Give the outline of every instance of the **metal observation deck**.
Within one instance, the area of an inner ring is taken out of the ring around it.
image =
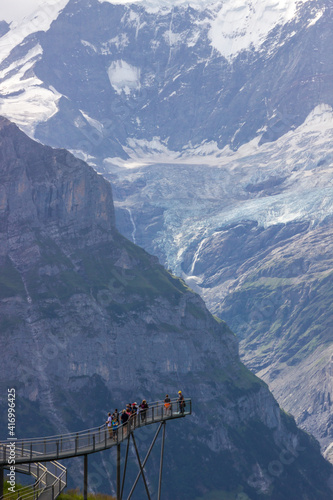
[[[117,430],[112,430],[105,425],[75,433],[45,437],[9,440],[0,442],[0,483],[3,483],[3,469],[9,468],[10,443],[15,443],[15,467],[18,472],[31,473],[36,479],[32,495],[28,496],[28,491],[18,494],[18,499],[27,500],[31,498],[35,500],[54,500],[66,486],[67,480],[66,469],[60,464],[54,461],[80,456],[84,456],[84,499],[87,500],[88,482],[88,455],[117,446],[117,500],[122,500],[126,471],[130,438],[132,438],[140,470],[127,500],[129,500],[141,475],[144,482],[148,498],[151,499],[143,470],[160,431],[163,427],[160,468],[159,487],[158,499],[160,499],[165,433],[165,426],[167,421],[182,418],[192,413],[192,399],[185,399],[185,406],[180,409],[178,400],[171,400],[170,407],[166,407],[163,400],[149,404],[149,408],[134,415],[124,424],[118,426]],[[143,463],[141,461],[133,432],[145,426],[160,423]],[[127,447],[122,482],[120,482],[120,444],[127,440]],[[3,493],[3,486],[0,485],[0,500]],[[45,462],[52,462],[46,467],[40,464]]]

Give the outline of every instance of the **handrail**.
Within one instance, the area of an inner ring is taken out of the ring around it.
[[[60,434],[43,437],[18,439],[16,441],[16,449],[20,443],[27,441],[34,443],[35,442],[41,442],[43,443],[49,441],[54,441],[58,439],[66,437],[66,438],[76,436],[81,436],[93,432],[95,432],[105,427],[105,424],[100,425],[100,426],[83,430],[81,431],[69,433],[64,435]],[[155,408],[159,408],[164,405],[164,401],[155,401],[157,402],[148,403],[150,409]],[[178,399],[171,400],[171,404],[174,404],[178,403]],[[0,446],[7,443],[5,441],[0,441]],[[191,400],[185,397],[185,402],[190,401]]]
[[[47,469],[44,465],[40,464],[39,466],[36,464],[30,464],[29,463],[30,467],[25,467],[22,465],[16,468],[17,472],[29,473],[36,478],[35,484],[23,487],[14,492],[18,499],[23,500],[31,497],[32,495],[35,499],[37,492],[37,498],[39,497],[38,492],[43,491],[47,484],[45,478],[47,473]],[[0,497],[0,500],[2,500],[13,498],[14,494],[13,493],[9,493]],[[33,472],[34,467],[37,472]],[[25,469],[29,469],[26,471]]]
[[[67,469],[61,464],[52,460],[48,467],[40,463],[19,464],[16,467],[17,472],[29,473],[36,478],[35,484],[21,488],[15,492],[17,500],[38,500],[41,496],[43,494],[51,493],[50,498],[53,500],[63,491],[67,484]],[[0,500],[13,500],[13,492],[0,497]],[[54,469],[54,474],[52,471],[52,466]]]
[[[186,406],[182,410],[179,406],[179,399],[174,399],[170,401],[170,408],[166,409],[163,401],[159,401],[148,404],[149,408],[131,417],[127,423],[119,425],[116,433],[112,432],[112,440],[110,436],[111,433],[105,425],[77,432],[64,435],[57,435],[45,437],[19,439],[15,441],[16,459],[16,463],[22,463],[57,460],[58,459],[92,453],[106,449],[124,440],[128,432],[132,432],[135,428],[147,425],[164,420],[182,417],[191,414],[192,410],[192,404],[191,399],[186,398],[185,401]],[[0,464],[6,464],[8,441],[4,442],[0,442]]]

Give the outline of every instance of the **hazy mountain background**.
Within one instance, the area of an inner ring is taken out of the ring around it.
[[[325,452],[332,440],[332,202],[333,194],[332,171],[332,4],[329,0],[313,1],[175,2],[159,1],[113,4],[105,1],[65,1],[44,5],[24,21],[1,22],[0,113],[13,120],[32,137],[50,145],[68,148],[82,157],[113,183],[117,227],[123,234],[159,258],[171,270],[184,278],[205,300],[210,310],[226,321],[240,339],[243,361],[269,384],[280,404],[295,416],[298,423],[318,438]]]

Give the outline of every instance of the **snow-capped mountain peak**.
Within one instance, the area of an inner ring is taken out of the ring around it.
[[[223,2],[214,0],[208,1],[200,0],[98,0],[102,3],[106,2],[116,5],[140,5],[148,12],[154,13],[169,12],[176,8],[191,8],[197,10],[207,11],[207,17],[206,21],[210,26],[209,35],[212,47],[228,60],[232,60],[241,50],[247,50],[251,47],[258,49],[272,29],[278,25],[282,26],[294,19],[301,4],[309,2],[311,0],[227,0]]]
[[[70,0],[11,0],[10,2],[6,2],[6,5],[1,5],[1,20],[11,23],[14,26],[23,22],[26,25],[32,24],[31,28],[37,30],[44,30],[48,28],[50,24]]]
[[[293,80],[293,66],[280,67],[274,58],[283,59],[283,50],[288,51],[290,42],[296,46],[300,43],[290,22],[296,21],[311,34],[319,24],[325,23],[324,8],[321,4],[312,5],[308,0],[230,0],[205,2],[201,0],[159,0],[139,1],[96,0],[76,2],[65,0],[36,0],[35,8],[22,19],[13,20],[9,30],[0,39],[0,113],[15,121],[29,134],[40,140],[44,140],[43,123],[58,119],[63,112],[66,117],[61,126],[63,138],[57,141],[58,130],[52,132],[53,142],[93,156],[102,142],[107,150],[102,157],[127,156],[128,140],[153,142],[157,136],[169,150],[178,151],[214,142],[221,151],[227,144],[234,149],[265,133],[262,141],[273,140],[292,127],[299,125],[319,102],[315,102],[313,91],[305,109],[294,111],[297,101],[294,97],[298,85],[312,85],[303,65],[298,71],[299,82]],[[278,109],[274,99],[276,85],[286,97],[289,117]],[[87,134],[92,137],[96,134],[92,123],[101,123],[98,139],[86,140]],[[90,106],[94,95],[98,96],[98,106]],[[90,122],[81,120],[81,111],[91,118]],[[61,57],[53,48],[61,46]],[[282,75],[291,75],[290,81]],[[311,51],[317,49],[312,42]],[[279,33],[274,35],[277,25]]]

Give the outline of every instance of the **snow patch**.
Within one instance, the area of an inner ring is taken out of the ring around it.
[[[97,130],[102,134],[103,132],[103,124],[97,120],[92,118],[86,113],[84,111],[80,110],[80,112],[85,119],[89,124],[89,125]]]
[[[133,91],[140,89],[140,74],[141,72],[139,68],[133,66],[122,60],[113,61],[108,70],[108,74],[110,82],[115,91],[119,94],[123,92],[128,95]]]
[[[6,1],[6,6],[1,7],[2,18],[11,23],[10,30],[7,34],[0,38],[0,63],[10,54],[12,49],[21,43],[27,36],[38,31],[47,31],[50,27],[51,23],[59,16],[59,14],[67,4],[69,0],[38,0],[21,2],[17,0]]]
[[[1,84],[2,94],[5,94],[13,92],[17,90],[17,88],[13,87],[13,83],[18,84],[20,90],[22,88],[22,84],[20,84],[20,80],[22,75],[21,68],[24,67],[25,72],[29,63],[32,65],[34,61],[40,57],[43,53],[42,48],[38,43],[36,46],[29,50],[25,56],[20,59],[15,60],[12,64],[0,71],[0,78]],[[12,73],[20,74],[20,78],[14,77],[8,79],[9,84],[5,82],[6,77]]]
[[[252,46],[257,50],[266,38],[270,31],[277,25],[283,25],[295,18],[299,5],[309,0],[250,0],[246,1],[242,0],[229,0],[223,4],[211,26],[209,33],[212,46],[225,57],[230,60],[242,50],[247,50]]]
[[[163,34],[163,37],[167,44],[171,47],[179,44],[182,40],[182,35],[179,33],[172,32],[172,30],[170,29]]]
[[[31,19],[38,12],[43,12],[43,18],[46,16],[55,19],[54,15],[58,13],[65,7],[69,0],[9,0],[11,1],[1,2],[1,19],[6,21],[9,23],[20,23],[24,19]]]
[[[123,148],[127,154],[133,158],[136,163],[139,158],[144,159],[143,163],[150,163],[149,157],[153,157],[154,161],[162,161],[166,159],[175,158],[178,156],[178,153],[170,151],[167,146],[165,141],[161,141],[160,137],[155,137],[149,141],[148,140],[131,138],[127,140],[127,146]]]
[[[129,41],[128,37],[126,33],[122,33],[118,35],[101,44],[101,48],[100,53],[104,55],[110,55],[114,53],[114,46],[116,47],[117,51],[119,51],[125,48],[129,45]]]
[[[109,40],[107,44],[102,44],[105,46],[115,45],[117,50],[118,51],[125,48],[129,43],[129,41],[128,37],[126,33],[122,33],[121,35],[117,35],[117,36]]]
[[[307,27],[310,27],[316,24],[321,17],[322,17],[324,13],[324,9],[322,10],[317,12],[316,16],[310,21]]]
[[[119,159],[119,165],[129,169],[129,165],[141,166],[162,163],[170,163],[176,161],[180,164],[207,165],[225,167],[239,161],[244,164],[244,158],[269,155],[273,160],[281,155],[281,144],[292,144],[292,148],[298,148],[302,151],[302,142],[306,136],[317,143],[321,141],[327,142],[327,137],[333,136],[333,110],[331,106],[326,104],[321,104],[311,111],[302,125],[287,133],[274,143],[264,143],[259,147],[260,135],[249,142],[240,146],[238,150],[231,150],[229,146],[220,149],[215,141],[206,141],[197,145],[188,144],[180,152],[170,150],[167,145],[168,141],[156,136],[151,140],[131,138],[127,140],[127,145],[124,149],[130,157],[130,160],[123,160]],[[286,146],[282,145],[286,157]],[[112,157],[113,162],[118,161]]]
[[[42,52],[42,47],[38,44],[28,52],[25,57],[17,61],[7,68],[0,72],[0,96],[0,114],[15,122],[20,128],[33,138],[36,125],[49,119],[58,111],[58,102],[61,96],[53,87],[45,88],[42,81],[37,78],[33,73],[32,68],[37,58],[41,56]],[[7,75],[11,75],[10,77],[6,78]]]
[[[49,120],[53,115],[57,113],[58,109],[57,105],[61,95],[53,88],[48,89],[35,86],[34,87],[30,87],[17,96],[4,99],[0,98],[0,115],[4,116],[13,121],[30,137],[34,137],[35,127],[40,123]]]
[[[89,42],[84,40],[81,40],[81,42],[83,46],[91,48],[96,54],[98,52],[95,46]]]
[[[195,31],[194,30],[188,39],[187,42],[188,47],[194,47],[198,42],[201,36],[201,32],[198,30]]]

